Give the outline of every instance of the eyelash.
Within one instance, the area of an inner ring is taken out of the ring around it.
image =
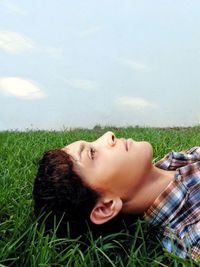
[[[90,149],[90,154],[92,161],[94,159],[94,155],[96,151],[92,146]]]

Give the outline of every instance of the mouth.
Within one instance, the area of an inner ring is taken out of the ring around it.
[[[125,143],[126,151],[129,151],[130,148],[132,143],[132,139],[130,138],[126,140],[125,139]]]
[[[128,138],[130,139],[127,139],[121,138],[122,142],[123,141],[126,152],[127,150],[128,152],[132,143],[132,139]]]
[[[125,145],[126,151],[128,151],[128,147],[127,140],[125,140]]]
[[[126,139],[122,138],[123,144],[124,142],[125,150],[128,151],[128,144]]]

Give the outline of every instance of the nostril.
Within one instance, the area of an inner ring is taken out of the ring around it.
[[[113,143],[115,143],[115,135],[113,134],[112,133],[111,138]]]
[[[112,133],[112,141],[114,141],[114,135]]]
[[[107,137],[107,141],[110,146],[114,146],[116,142],[116,137],[114,133],[110,131],[109,130]]]

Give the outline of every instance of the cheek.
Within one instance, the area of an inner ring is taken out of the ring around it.
[[[125,154],[121,155],[120,153],[118,154],[109,155],[104,155],[103,161],[97,160],[95,164],[93,180],[94,183],[99,186],[114,186],[114,183],[118,183],[123,182],[123,178],[125,178],[130,173],[132,169],[133,161],[130,156]]]
[[[95,170],[93,178],[93,185],[94,185],[99,188],[103,189],[107,189],[113,186],[113,182],[114,183],[116,179],[117,171],[116,167],[113,163],[111,166],[108,161],[106,165],[103,165],[99,164],[97,168]]]
[[[124,158],[123,159],[119,160],[121,159],[116,160],[115,163],[110,166],[110,169],[108,173],[109,175],[109,181],[113,183],[113,186],[116,182],[119,185],[124,183],[125,179],[130,175],[132,169],[132,165],[131,165],[129,160]]]

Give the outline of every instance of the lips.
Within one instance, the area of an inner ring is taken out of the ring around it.
[[[124,143],[124,145],[127,152],[128,150],[128,144],[126,139],[123,139]]]
[[[129,150],[132,143],[132,139],[130,138],[126,140],[126,150],[128,151]]]
[[[126,151],[128,151],[130,148],[131,142],[132,144],[132,139],[127,139],[127,140],[123,138],[120,139],[123,141]]]
[[[125,146],[127,152],[128,150],[128,144],[126,139],[125,141]]]

